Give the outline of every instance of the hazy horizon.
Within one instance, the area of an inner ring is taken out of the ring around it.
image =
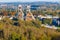
[[[60,0],[0,0],[0,2],[32,2],[41,1],[52,2],[60,2]]]

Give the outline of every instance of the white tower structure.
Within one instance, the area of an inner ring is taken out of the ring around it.
[[[31,5],[27,6],[26,15],[26,20],[35,20],[34,16],[33,15],[30,10],[30,6]]]
[[[22,9],[22,5],[19,5],[18,8],[18,18],[22,20],[24,19],[24,14]]]

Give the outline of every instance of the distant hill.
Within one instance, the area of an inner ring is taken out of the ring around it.
[[[0,2],[0,4],[16,4],[14,5],[22,4],[25,5],[23,4],[34,5],[38,5],[47,4],[45,5],[54,4],[60,4],[57,2],[49,2],[40,1],[36,2],[6,2],[4,3]]]
[[[48,7],[46,8],[53,7],[51,8],[55,7],[56,8],[57,6],[59,10],[60,4],[60,3],[56,2],[49,2],[40,1],[36,2],[0,2],[0,4],[7,4],[9,7],[9,5],[13,5],[17,7],[20,3],[23,7],[24,9],[26,5],[31,5],[31,7],[36,7],[34,8],[30,8],[33,9],[37,9],[37,7],[44,6]],[[55,10],[56,9],[54,9],[54,10]]]

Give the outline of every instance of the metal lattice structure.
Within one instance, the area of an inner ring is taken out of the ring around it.
[[[19,17],[22,21],[24,18],[24,14],[22,9],[22,5],[19,5],[18,8],[18,19]]]
[[[27,6],[26,13],[26,20],[35,20],[34,16],[33,15],[30,10],[30,6]]]

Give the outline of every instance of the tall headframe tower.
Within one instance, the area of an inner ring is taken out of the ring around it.
[[[18,18],[22,20],[24,19],[24,14],[22,9],[22,5],[19,5],[18,8]]]
[[[26,20],[35,20],[34,16],[33,15],[30,10],[30,5],[28,5],[26,11]]]

